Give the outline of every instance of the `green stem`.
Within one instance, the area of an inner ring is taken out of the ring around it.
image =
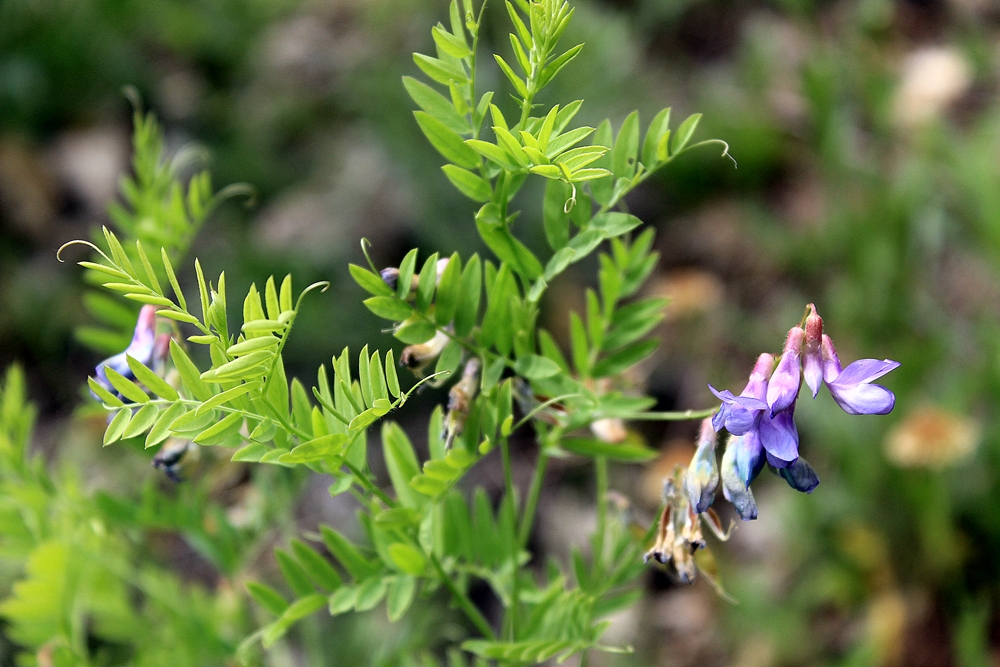
[[[346,459],[343,464],[366,490],[377,497],[389,507],[394,507],[398,504],[390,498],[385,492],[380,489],[360,470]]]
[[[517,575],[517,560],[518,550],[514,550],[513,576],[511,602],[509,608],[505,610],[502,631],[502,636],[512,641],[515,637],[516,615],[519,602],[519,579]],[[511,502],[516,516],[517,502],[516,493],[513,482],[509,445],[508,438],[501,438],[500,442],[504,474],[506,495],[509,502]],[[504,538],[514,541],[518,539],[516,525],[513,535],[508,535]]]
[[[500,454],[503,461],[503,484],[508,496],[514,504],[514,508],[517,509],[517,498],[514,494],[514,475],[511,470],[510,461],[510,445],[507,441],[507,438],[500,438]]]
[[[450,591],[460,607],[484,637],[491,640],[495,640],[496,636],[486,619],[471,601],[465,593],[457,587],[450,577],[445,571],[435,555],[431,554],[429,558],[437,573],[442,582]]]
[[[702,410],[692,410],[668,412],[647,412],[621,415],[622,419],[629,421],[640,421],[644,420],[655,421],[678,421],[704,419],[712,416],[716,412],[718,408],[711,408]]]
[[[509,232],[509,228],[507,219],[508,203],[509,198],[508,191],[509,172],[505,170],[500,175],[498,180],[499,188],[499,195],[500,217],[501,223],[505,231]]]
[[[608,465],[607,458],[599,455],[595,460],[597,504],[597,523],[594,544],[594,551],[593,558],[595,567],[603,564],[605,535],[606,531],[608,503],[607,499],[608,491]]]
[[[542,449],[539,454],[536,464],[533,478],[522,519],[518,541],[520,548],[524,548],[530,535],[543,483],[549,455]]]

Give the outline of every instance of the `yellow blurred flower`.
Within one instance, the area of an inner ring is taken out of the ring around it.
[[[979,425],[973,419],[933,406],[924,405],[916,408],[888,434],[886,441],[886,454],[890,461],[901,467],[912,468],[916,467],[940,469],[968,457],[976,448],[980,435]]]

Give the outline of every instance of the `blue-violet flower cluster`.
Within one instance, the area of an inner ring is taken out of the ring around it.
[[[861,359],[842,368],[831,338],[823,333],[823,321],[811,303],[803,325],[797,325],[789,331],[781,357],[775,362],[774,356],[766,353],[760,355],[741,394],[737,396],[727,390],[720,391],[708,386],[723,403],[711,421],[716,432],[724,428],[731,434],[721,464],[720,476],[725,497],[732,502],[743,520],[757,518],[757,506],[749,486],[767,463],[796,490],[810,494],[820,481],[812,467],[799,454],[799,438],[794,419],[794,411],[803,377],[814,399],[825,383],[837,404],[848,414],[887,414],[894,408],[895,396],[891,391],[872,382],[900,365],[892,360]],[[699,512],[706,511],[714,496],[689,480],[687,487],[691,504]]]

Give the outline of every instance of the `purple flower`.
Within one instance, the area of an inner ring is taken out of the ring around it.
[[[793,417],[794,405],[787,410],[780,412],[772,417],[765,414],[761,419],[758,426],[758,432],[761,445],[765,451],[767,460],[771,465],[777,468],[783,468],[788,466],[798,458],[798,450],[799,438]]]
[[[766,402],[772,417],[793,405],[798,395],[801,382],[801,365],[800,358],[805,332],[801,327],[797,326],[789,330],[782,356],[768,384],[766,396]]]
[[[124,351],[100,362],[96,368],[96,380],[109,391],[117,395],[117,391],[111,384],[107,377],[106,368],[110,367],[128,379],[134,381],[135,377],[128,365],[126,356],[130,356],[148,367],[152,361],[156,339],[155,333],[156,315],[156,306],[146,305],[141,309],[131,343]]]
[[[823,323],[822,319],[818,314],[813,304],[809,304],[810,314],[806,317],[805,328],[805,340],[802,360],[803,366],[803,377],[812,394],[813,398],[817,396],[823,377],[822,351]]]
[[[718,391],[709,384],[709,388],[723,404],[714,416],[712,423],[716,431],[720,431],[724,426],[732,435],[744,435],[756,426],[761,414],[768,407],[764,401],[767,391],[768,379],[774,366],[774,359],[772,355],[765,353],[759,356],[746,386],[740,396],[734,396],[729,390]]]
[[[757,508],[750,486],[766,462],[794,489],[809,494],[820,483],[817,473],[799,454],[799,438],[794,420],[795,405],[803,377],[815,399],[821,385],[826,384],[838,405],[848,414],[887,414],[894,408],[895,397],[891,391],[872,382],[898,367],[900,363],[890,360],[862,359],[842,368],[832,341],[823,331],[823,321],[813,304],[809,304],[807,314],[802,324],[789,331],[781,358],[774,368],[774,357],[766,353],[759,357],[746,387],[740,396],[708,386],[723,403],[711,421],[716,431],[726,428],[732,435],[727,444],[720,469],[720,475],[725,497],[732,502],[744,521],[756,518]],[[695,460],[702,466],[700,446]],[[691,495],[692,505],[696,503],[695,495]]]
[[[764,451],[757,430],[751,430],[746,435],[730,437],[721,463],[721,479],[725,498],[733,504],[742,519],[746,521],[756,519],[758,514],[756,502],[750,489],[750,484],[759,474],[765,463]]]
[[[844,369],[840,370],[840,360],[829,336],[823,335],[823,379],[838,405],[849,415],[888,415],[896,404],[896,396],[880,384],[871,384],[872,380],[876,380],[892,370],[899,367],[899,362],[886,359],[860,359],[851,363]]]

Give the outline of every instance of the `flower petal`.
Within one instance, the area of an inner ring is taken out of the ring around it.
[[[818,485],[820,481],[814,469],[801,456],[790,465],[778,470],[778,474],[785,479],[792,488],[798,491],[806,493],[811,493]]]
[[[852,362],[829,384],[847,385],[871,382],[900,366],[899,362],[888,360],[862,359]]]
[[[710,383],[708,387],[713,394],[721,401],[726,404],[729,404],[733,402],[735,398],[731,391],[727,390],[720,391],[715,389]]]
[[[775,458],[790,462],[795,460],[798,456],[798,449],[799,439],[796,427],[794,423],[792,411],[780,412],[772,418],[767,415],[762,416],[759,426],[760,442],[764,449]]]
[[[884,415],[892,411],[895,401],[894,393],[880,385],[864,383],[844,386],[837,382],[828,385],[835,401],[846,413],[855,415],[870,414]]]
[[[720,469],[724,495],[735,507],[743,520],[751,520],[757,518],[757,507],[749,485],[761,470],[764,463],[763,452],[756,429],[743,436],[733,436],[729,438]]]
[[[792,461],[788,461],[780,459],[775,457],[771,454],[765,451],[767,463],[777,470],[780,470],[787,467],[793,463]]]
[[[738,407],[730,407],[724,419],[724,425],[729,432],[734,435],[741,436],[749,432],[755,426],[759,411],[752,412]]]
[[[804,330],[800,327],[793,327],[788,334],[783,354],[767,385],[766,400],[772,416],[787,409],[794,404],[799,391],[801,380],[801,350],[805,334]]]

